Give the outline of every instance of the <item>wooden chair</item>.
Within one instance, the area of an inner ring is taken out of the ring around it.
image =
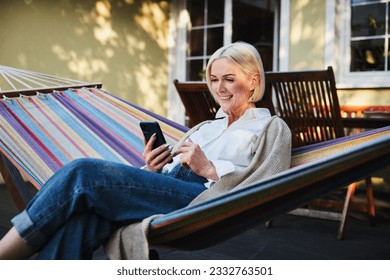
[[[186,115],[188,120],[187,126],[192,127],[197,124],[203,121],[207,120],[214,119],[217,111],[220,107],[210,93],[207,84],[204,82],[179,82],[178,80],[174,80],[174,84],[184,106],[186,111]]]
[[[269,108],[272,114],[276,114],[286,121],[292,132],[293,138],[292,146],[295,148],[338,138],[345,136],[332,66],[324,70],[277,72],[265,72],[266,85],[264,97],[256,106]],[[220,107],[214,102],[205,82],[188,82],[180,83],[175,79],[175,85],[186,109],[191,125],[203,120],[215,118],[213,114]],[[298,209],[292,213],[309,216],[340,221],[338,238],[342,239],[344,235],[344,230],[353,197],[357,186],[357,181],[348,186],[346,197],[342,206],[339,201],[316,200],[314,205],[329,208],[342,208],[342,213],[331,211],[322,211],[311,209]],[[369,212],[370,223],[374,224],[375,212],[371,178],[366,178],[367,206],[357,206],[357,210]],[[202,108],[209,105],[209,99],[213,100],[212,107]]]
[[[266,95],[272,95],[274,99],[274,105],[277,115],[284,119],[291,129],[293,136],[293,141],[292,146],[297,147],[333,139],[345,136],[343,125],[332,66],[326,70],[309,71],[273,72],[267,72],[266,77]]]
[[[276,114],[285,120],[293,133],[292,147],[298,147],[321,142],[338,138],[345,136],[340,107],[338,100],[337,92],[334,75],[332,67],[329,67],[325,70],[301,71],[279,72],[266,72],[266,95],[272,96]],[[338,235],[339,240],[344,237],[344,230],[346,222],[351,206],[351,202],[357,186],[357,181],[348,186],[346,197],[342,206],[339,201],[321,200],[314,200],[311,206],[330,208],[341,208],[343,212],[339,213],[332,211],[321,211],[313,209],[296,209],[291,213],[302,215],[340,221],[340,225]],[[369,176],[366,181],[367,206],[360,205],[357,210],[368,212],[371,224],[374,224],[375,211],[371,179]]]

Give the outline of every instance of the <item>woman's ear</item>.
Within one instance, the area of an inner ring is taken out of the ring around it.
[[[253,91],[258,85],[260,81],[260,77],[259,73],[255,73],[251,75],[250,86],[251,91]]]

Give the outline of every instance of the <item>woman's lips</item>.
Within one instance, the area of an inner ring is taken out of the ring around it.
[[[221,100],[228,100],[232,98],[233,96],[234,95],[230,95],[228,96],[219,96]]]

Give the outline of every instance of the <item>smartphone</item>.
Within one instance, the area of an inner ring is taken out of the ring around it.
[[[147,143],[151,137],[155,132],[156,136],[156,139],[153,145],[153,150],[161,145],[166,144],[166,141],[158,122],[154,121],[143,121],[139,123],[145,139]]]

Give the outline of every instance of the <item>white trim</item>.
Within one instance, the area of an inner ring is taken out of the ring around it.
[[[325,68],[329,66],[332,66],[336,73],[337,70],[337,66],[335,64],[334,53],[335,55],[335,36],[334,29],[335,31],[336,5],[336,1],[334,0],[327,0],[325,5],[325,35],[324,58],[324,64]]]
[[[348,68],[350,64],[350,52],[348,47],[351,34],[350,31],[351,12],[350,11],[350,0],[342,0],[339,11],[342,21],[341,23],[343,27],[341,30],[340,39],[339,43],[341,44],[340,51],[341,49],[341,55],[339,60],[340,76],[339,74],[340,79],[339,81],[340,85],[345,83],[346,78],[349,72]]]
[[[338,69],[338,73],[336,77],[337,83],[337,87],[341,89],[344,88],[377,88],[390,87],[390,81],[389,77],[390,71],[360,72],[350,72],[349,68],[351,63],[350,58],[350,40],[351,36],[350,27],[351,17],[350,0],[341,0],[336,2],[336,19],[335,34],[337,39],[334,58]],[[327,18],[327,24],[329,23]],[[334,0],[327,0],[330,1]]]
[[[281,0],[280,25],[280,34],[279,57],[279,71],[288,71],[289,69],[289,61],[290,39],[290,0]]]
[[[233,18],[232,20],[233,14],[233,9],[232,0],[225,0],[224,20],[224,45],[230,44],[232,41],[232,26]]]
[[[280,20],[279,22],[280,16],[280,1],[275,1],[274,18],[274,33],[273,52],[273,71],[277,71],[279,68],[279,51],[280,31]]]
[[[167,96],[168,108],[167,117],[172,120],[184,125],[185,123],[185,110],[180,98],[173,83],[174,78],[184,82],[186,76],[185,67],[186,60],[185,60],[187,28],[189,22],[188,13],[186,16],[185,1],[177,0],[173,0],[171,6],[171,11],[169,29],[169,36],[168,40],[169,44],[168,57],[168,92]]]

